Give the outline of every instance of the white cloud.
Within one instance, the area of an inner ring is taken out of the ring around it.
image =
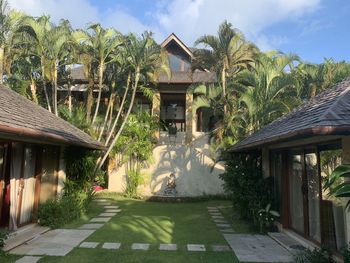
[[[152,2],[154,6],[153,12],[149,12],[144,14],[147,18],[151,18],[152,24],[143,24],[143,19],[135,16],[119,7],[107,8],[102,12],[87,0],[9,0],[10,5],[14,8],[22,10],[31,15],[36,16],[43,14],[50,14],[54,21],[64,18],[69,19],[74,27],[83,27],[88,23],[95,22],[99,22],[105,26],[114,27],[118,30],[124,33],[132,32],[140,33],[146,30],[151,30],[156,33],[155,37],[159,41],[174,31],[187,44],[191,46],[196,38],[204,34],[215,34],[220,23],[226,19],[246,34],[249,39],[256,41],[259,46],[264,49],[271,48],[278,48],[278,45],[287,41],[284,36],[275,36],[271,38],[266,37],[263,32],[266,28],[272,25],[289,20],[297,20],[304,15],[315,11],[319,6],[321,0],[200,0],[160,0]]]

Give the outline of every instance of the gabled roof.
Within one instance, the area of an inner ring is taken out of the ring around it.
[[[101,149],[105,148],[101,144],[79,129],[29,100],[3,85],[0,85],[0,139],[11,139],[23,141],[35,142],[45,144],[45,143],[61,145],[61,144],[81,146],[82,147],[94,149]]]
[[[193,56],[193,54],[190,48],[189,48],[173,33],[167,37],[161,44],[161,45],[163,48],[167,46],[170,42],[174,41],[179,46],[192,58]]]
[[[247,150],[260,147],[263,145],[294,139],[317,135],[346,135],[350,134],[350,77],[327,90],[298,107],[288,114],[274,121],[257,132],[248,137],[237,144],[233,145],[231,151],[238,151]]]

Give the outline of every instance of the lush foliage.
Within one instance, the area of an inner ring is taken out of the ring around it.
[[[258,219],[260,228],[260,232],[263,233],[271,229],[276,218],[277,218],[280,216],[278,212],[271,209],[271,205],[270,203],[264,208],[259,210],[258,213]]]
[[[1,249],[5,244],[5,242],[8,237],[8,232],[4,230],[0,230],[0,251]]]
[[[257,155],[241,155],[237,155],[226,162],[226,171],[221,176],[225,183],[224,186],[227,193],[231,194],[233,203],[234,209],[238,211],[242,217],[257,221],[258,219],[258,213],[261,208],[265,207],[272,202],[272,183],[271,178],[264,179],[262,176],[261,165],[261,158]]]
[[[331,263],[335,262],[332,258],[332,257],[328,250],[321,248],[322,249],[316,248],[312,250],[308,249],[296,255],[295,258],[296,263]]]
[[[349,183],[348,179],[350,176],[350,165],[341,165],[337,167],[336,167],[325,184],[324,186],[326,189],[330,188],[329,194],[339,198],[350,197],[350,181]],[[349,207],[350,203],[348,200],[347,207]]]
[[[344,263],[350,263],[350,248],[349,246],[343,249],[343,254],[342,252]]]
[[[114,153],[122,156],[119,165],[128,162],[127,185],[125,192],[128,196],[136,196],[138,185],[143,182],[141,169],[145,167],[148,162],[152,160],[153,153],[153,149],[156,143],[155,134],[159,126],[157,119],[146,112],[137,112],[139,113],[130,115],[124,131],[115,145],[114,149]]]

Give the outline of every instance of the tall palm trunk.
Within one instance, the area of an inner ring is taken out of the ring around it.
[[[122,110],[124,106],[126,99],[130,84],[131,80],[131,78],[130,73],[128,76],[126,89],[124,93],[122,101],[119,108],[118,113],[114,121],[112,128],[111,128],[106,140],[105,145],[106,146],[107,146],[113,134],[119,119],[121,115]]]
[[[96,120],[98,114],[101,98],[102,90],[103,78],[104,64],[101,60],[99,68],[99,90],[98,95],[97,102],[94,115],[92,121],[92,126]]]
[[[224,63],[221,75],[222,81],[221,79],[222,83],[222,87],[224,102],[224,114],[226,114],[227,110],[227,106],[225,101],[226,99],[226,68],[225,63]]]
[[[58,115],[58,93],[57,95],[58,85],[57,81],[58,77],[58,63],[60,63],[56,60],[53,66],[54,66],[53,73],[53,102],[54,112],[57,117]]]
[[[37,90],[37,88],[34,78],[31,78],[30,91],[31,89],[32,98],[35,103],[38,104],[38,100],[36,92]]]
[[[86,118],[88,122],[90,122],[92,109],[93,105],[93,97],[94,81],[94,77],[92,73],[93,72],[89,72],[89,76],[87,92],[86,110],[87,113]]]
[[[49,98],[47,90],[45,75],[45,60],[42,56],[41,61],[42,73],[42,77],[44,93],[47,104],[47,105],[49,112],[53,112],[52,111]]]
[[[72,115],[72,100],[71,85],[71,78],[69,75],[68,80],[68,84],[67,82],[68,88],[68,107],[70,115]]]
[[[138,84],[140,76],[140,69],[138,66],[135,73],[135,78],[134,82],[133,89],[132,97],[130,103],[129,108],[121,125],[118,131],[118,132],[110,144],[107,151],[106,152],[101,160],[97,165],[97,167],[96,171],[102,167],[112,149],[119,138],[123,130],[125,125],[128,120],[130,114],[133,107],[134,102]]]
[[[112,100],[113,96],[113,92],[112,94],[111,92],[108,104],[107,109],[105,116],[103,125],[98,138],[98,141],[101,141],[103,135],[108,119],[108,118],[112,111],[113,107]]]
[[[4,49],[5,49],[4,45],[1,45],[0,48],[0,84],[4,83],[3,82],[4,68],[4,52],[5,54]]]

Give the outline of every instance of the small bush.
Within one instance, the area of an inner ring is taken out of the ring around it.
[[[313,250],[307,249],[304,251],[295,256],[295,259],[296,263],[331,263],[335,262],[332,258],[332,257],[328,250],[327,250],[323,248],[319,249],[320,248],[316,248]]]
[[[62,226],[80,217],[84,213],[86,212],[88,206],[92,199],[93,195],[92,191],[85,192],[83,191],[72,191],[72,189],[67,188],[67,190],[63,196],[59,199],[49,200],[43,204],[39,206],[38,218],[39,224],[44,226],[48,226],[52,228],[57,228]],[[73,187],[71,184],[69,187]]]
[[[343,255],[344,263],[350,263],[350,246],[347,247],[343,249],[343,253],[342,253]]]
[[[0,230],[0,248],[2,248],[5,244],[5,242],[8,237],[8,232],[3,230]]]

